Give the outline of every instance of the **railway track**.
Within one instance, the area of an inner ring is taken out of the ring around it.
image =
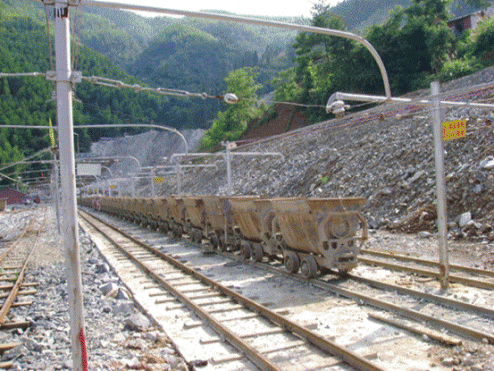
[[[127,262],[128,270],[144,272],[151,280],[138,276],[142,283],[142,290],[155,290],[149,294],[158,298],[155,304],[173,308],[185,306],[215,330],[216,334],[204,337],[201,342],[204,346],[218,344],[223,340],[237,350],[234,354],[231,350],[214,358],[212,363],[224,365],[233,362],[244,362],[245,357],[262,370],[322,370],[344,362],[357,370],[383,370],[367,359],[290,320],[284,316],[246,297],[199,272],[171,256],[127,234],[120,231],[85,213],[81,213],[84,221],[92,226],[92,233],[104,234],[104,238],[112,244],[114,253],[118,253],[118,260]],[[192,321],[187,327],[201,326],[204,324]]]
[[[22,306],[31,305],[33,301],[27,301],[19,300],[19,297],[34,295],[37,291],[35,288],[38,283],[28,282],[24,282],[30,260],[34,252],[38,245],[40,232],[44,225],[46,219],[38,220],[42,212],[38,212],[31,220],[20,235],[6,248],[0,254],[0,298],[1,302],[0,311],[0,331],[6,331],[16,329],[25,329],[29,327],[31,323],[24,321],[10,320],[11,309],[17,307]],[[0,354],[23,344],[19,342],[7,342],[5,343],[0,343]],[[8,369],[14,367],[12,360],[6,362],[0,362],[0,369]]]
[[[265,261],[261,262],[248,261],[248,264],[283,276],[290,276],[292,280],[297,280],[322,289],[329,295],[348,298],[360,304],[366,304],[376,309],[367,309],[369,319],[392,326],[420,336],[420,338],[429,341],[436,341],[449,345],[459,345],[465,340],[473,340],[485,343],[494,343],[494,313],[490,307],[470,304],[443,295],[430,293],[428,289],[411,289],[407,287],[387,283],[355,275],[350,275],[343,279],[328,275],[318,279],[309,280],[299,274],[293,275],[286,272],[281,263],[274,261],[269,262]],[[125,228],[142,237],[142,234],[149,235],[149,243],[162,240],[159,233],[146,230],[140,227],[122,223]],[[239,255],[234,253],[215,251],[219,254],[234,260],[239,264],[245,265],[246,261]],[[184,262],[188,261],[188,254],[181,254],[176,256]],[[477,289],[488,296],[492,293],[483,289]]]
[[[360,263],[388,268],[393,270],[411,272],[419,275],[440,279],[439,268],[439,263],[435,261],[417,258],[400,254],[368,249],[362,249],[362,254],[372,257],[360,256],[358,259]],[[489,289],[494,289],[494,271],[485,270],[468,267],[450,263],[449,267],[451,273],[449,277],[451,282],[460,283],[467,286]]]

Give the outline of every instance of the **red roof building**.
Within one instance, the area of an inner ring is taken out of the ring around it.
[[[6,199],[8,204],[26,203],[27,201],[27,196],[23,193],[16,190],[11,189],[7,188],[8,189],[0,190],[0,199]]]

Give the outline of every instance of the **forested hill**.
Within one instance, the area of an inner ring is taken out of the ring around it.
[[[116,89],[95,85],[84,80],[75,86],[74,125],[89,124],[142,123],[163,123],[167,112],[166,106],[168,101],[166,97],[145,93],[137,94],[131,89]],[[4,8],[0,7],[0,71],[4,73],[43,72],[53,69],[50,59],[47,28],[45,24],[32,18],[18,16],[8,12],[3,12]],[[50,120],[56,124],[55,104],[51,98],[54,90],[54,84],[43,77],[11,77],[0,79],[0,125],[48,125]],[[48,148],[50,144],[46,130],[7,129],[3,127],[0,131],[0,164],[8,164],[28,156],[42,149]],[[120,80],[128,84],[141,83],[115,65],[112,61],[91,49],[80,45],[77,49],[77,68],[86,76],[104,76]],[[102,136],[114,135],[119,132],[103,129],[89,131],[77,130],[79,143],[82,149],[89,147],[91,141],[97,140]],[[15,177],[8,169],[7,175]]]

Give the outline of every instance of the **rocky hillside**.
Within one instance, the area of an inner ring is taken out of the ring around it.
[[[338,197],[364,197],[368,200],[365,212],[372,228],[386,227],[411,232],[435,230],[435,171],[431,112],[427,109],[409,106],[385,105],[337,119],[239,147],[236,151],[280,152],[284,158],[270,156],[248,157],[235,156],[233,162],[233,178],[234,194],[241,195]],[[491,111],[464,109],[447,110],[445,119],[468,118],[467,138],[444,142],[449,224],[451,236],[458,238],[467,237],[494,240],[493,224],[494,214],[494,129],[491,124],[494,115]],[[226,165],[220,157],[213,157],[205,161],[215,163],[218,169],[191,169],[185,172],[183,189],[186,194],[226,194]],[[493,101],[492,87],[472,94],[459,94],[457,89],[470,88],[476,84],[493,82],[494,68],[490,68],[469,77],[452,82],[442,87],[442,91],[450,91],[448,99]],[[175,176],[167,177],[160,193],[172,194],[177,192]],[[145,186],[140,194],[150,195]],[[428,90],[414,95],[427,95]]]
[[[169,157],[175,153],[183,153],[185,150],[183,141],[178,135],[168,131],[160,131],[152,130],[145,133],[137,135],[128,135],[118,138],[104,139],[92,144],[90,156],[99,157],[116,157],[131,156],[137,159],[142,167],[157,166],[162,165],[163,161],[163,157]],[[135,172],[137,165],[135,160],[129,158],[128,160],[122,160],[111,167],[112,174],[127,174],[131,172]],[[188,144],[189,151],[194,151],[200,139],[204,133],[202,129],[181,131]]]

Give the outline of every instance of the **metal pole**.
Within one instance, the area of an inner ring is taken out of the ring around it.
[[[155,182],[154,184],[155,173],[154,169],[151,169],[151,197],[155,197]]]
[[[439,250],[441,286],[443,289],[447,289],[449,285],[449,267],[447,245],[447,220],[446,199],[445,182],[444,161],[443,138],[441,114],[441,107],[439,98],[440,86],[438,82],[431,83],[431,92],[434,100],[433,125],[436,175],[436,181],[438,225],[438,238]]]
[[[135,178],[133,177],[131,177],[132,193],[132,197],[135,197]]]
[[[177,191],[178,195],[181,195],[182,193],[182,186],[181,171],[181,167],[179,164],[175,164],[175,168],[177,177]]]
[[[225,157],[227,168],[227,192],[228,196],[233,194],[232,183],[231,161],[230,145],[229,141],[225,143],[221,143],[226,146]]]
[[[54,165],[54,196],[53,196],[55,200],[56,213],[57,223],[59,235],[62,233],[60,221],[60,205],[59,194],[60,196],[59,187],[59,170],[58,163],[55,152],[53,155]]]
[[[74,148],[71,80],[72,74],[70,60],[69,6],[66,0],[56,0],[54,8],[55,28],[57,118],[60,149],[62,205],[64,216],[62,220],[62,238],[66,253],[67,280],[68,292],[68,306],[70,317],[72,359],[73,363],[72,368],[76,371],[87,371],[87,354],[85,340],[81,271],[77,216]]]

